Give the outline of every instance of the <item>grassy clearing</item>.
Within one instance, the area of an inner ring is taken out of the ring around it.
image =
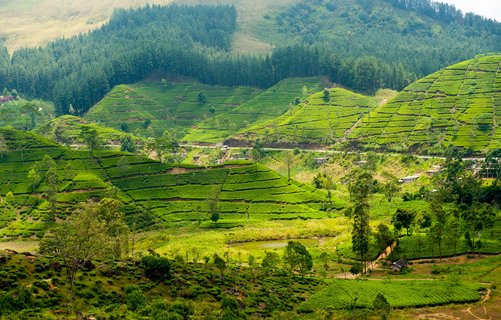
[[[318,309],[348,309],[353,308],[355,298],[357,298],[355,307],[362,308],[372,308],[372,303],[378,293],[382,293],[387,299],[391,306],[395,308],[420,307],[430,306],[453,303],[472,302],[480,300],[480,290],[484,290],[484,286],[474,283],[453,283],[445,281],[437,281],[433,280],[427,281],[390,281],[377,281],[379,280],[367,281],[336,280],[327,288],[314,295],[300,306],[299,310],[303,312],[312,312]]]
[[[7,39],[6,44],[10,52],[23,47],[39,46],[61,37],[69,37],[99,27],[108,20],[115,8],[139,7],[148,4],[158,4],[165,5],[173,2],[187,4],[233,4],[238,8],[240,32],[235,34],[234,47],[235,52],[267,52],[272,48],[269,44],[257,39],[253,34],[251,28],[254,22],[261,19],[267,11],[275,11],[282,7],[296,3],[299,0],[281,0],[272,2],[265,0],[255,0],[251,2],[242,0],[123,0],[118,2],[111,0],[68,1],[62,0],[34,0],[21,2],[13,0],[3,0],[0,9],[1,16],[0,29]]]

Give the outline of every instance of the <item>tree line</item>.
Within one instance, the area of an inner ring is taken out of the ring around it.
[[[367,55],[376,57],[385,63],[394,64],[402,64],[404,69],[414,73],[420,78],[445,67],[463,60],[471,59],[477,54],[501,51],[501,23],[471,13],[465,14],[451,5],[433,2],[429,0],[346,0],[342,1],[326,0],[313,0],[301,2],[273,16],[269,14],[266,28],[261,31],[264,38],[273,33],[273,40],[278,38],[278,43],[299,43],[326,46],[336,51],[342,59]]]
[[[236,9],[231,6],[148,6],[139,9],[117,10],[108,24],[97,30],[68,39],[59,39],[42,48],[27,48],[18,50],[10,56],[5,48],[0,48],[0,87],[16,88],[23,96],[53,101],[58,115],[67,114],[72,110],[81,115],[102,98],[114,85],[140,81],[155,71],[160,71],[192,77],[206,84],[232,86],[244,85],[268,88],[284,78],[328,75],[334,81],[355,90],[373,94],[380,87],[401,89],[417,78],[414,74],[406,71],[401,64],[390,64],[370,56],[341,59],[339,53],[333,48],[300,44],[276,48],[271,54],[265,56],[247,55],[237,55],[230,53],[232,36],[236,28]]]

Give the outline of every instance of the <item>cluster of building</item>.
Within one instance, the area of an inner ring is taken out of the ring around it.
[[[15,97],[13,96],[7,95],[9,96],[0,96],[0,104],[3,104],[7,102],[11,101],[15,99]]]

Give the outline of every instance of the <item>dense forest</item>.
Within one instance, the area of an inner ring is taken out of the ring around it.
[[[152,6],[136,9],[116,11],[109,23],[98,30],[69,39],[58,40],[43,48],[18,49],[11,58],[3,48],[0,66],[0,86],[18,90],[22,95],[55,101],[58,114],[67,114],[73,108],[77,114],[83,114],[106,94],[114,85],[139,81],[154,71],[159,70],[193,77],[206,84],[245,85],[268,87],[285,78],[319,75],[328,75],[334,80],[354,89],[371,93],[381,87],[400,89],[414,80],[415,76],[405,71],[401,65],[392,66],[372,57],[340,60],[336,52],[331,49],[298,45],[276,48],[270,56],[236,56],[228,52],[230,48],[232,35],[236,28],[236,9],[231,6],[197,6],[193,7],[172,5],[167,7]]]
[[[424,0],[314,0],[303,1],[278,14],[265,16],[267,22],[257,27],[256,31],[262,39],[278,44],[283,43],[297,43],[326,46],[333,49],[342,58],[372,55],[387,63],[394,64],[401,63],[406,70],[416,73],[417,77],[422,77],[454,63],[471,58],[477,54],[501,51],[501,23],[471,13],[465,14],[451,5]]]
[[[16,51],[10,56],[4,47],[0,48],[0,88],[16,89],[22,96],[54,101],[57,114],[83,114],[116,85],[140,81],[155,71],[159,71],[192,77],[206,84],[218,84],[230,86],[245,85],[267,88],[288,77],[329,76],[331,80],[357,91],[372,94],[379,88],[402,89],[420,76],[433,72],[444,66],[483,52],[500,49],[501,24],[470,14],[464,15],[452,6],[433,4],[427,0],[405,1],[401,0],[387,1],[346,0],[340,1],[315,0],[295,5],[275,17],[265,16],[263,26],[276,36],[284,38],[268,56],[236,55],[231,52],[232,39],[237,27],[237,12],[234,6],[148,6],[138,9],[116,10],[109,23],[97,30],[68,39],[57,40],[42,48],[27,48]]]

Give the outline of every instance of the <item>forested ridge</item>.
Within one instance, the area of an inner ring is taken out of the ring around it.
[[[271,54],[265,56],[237,55],[230,52],[233,35],[237,28],[237,10],[232,6],[148,6],[138,9],[116,9],[109,23],[94,31],[68,39],[57,40],[42,48],[27,48],[16,51],[10,56],[5,48],[0,48],[0,88],[16,89],[23,97],[49,100],[55,102],[57,115],[66,114],[73,110],[75,114],[82,115],[116,85],[138,82],[156,71],[192,77],[206,84],[233,86],[245,85],[267,88],[286,78],[326,75],[333,81],[356,91],[372,95],[379,88],[402,89],[420,76],[425,75],[458,61],[472,57],[479,53],[500,50],[500,23],[471,14],[464,15],[452,6],[432,3],[426,0],[406,1],[402,0],[388,1],[345,0],[341,1],[316,0],[300,3],[273,17],[265,16],[263,26],[272,37],[281,39]]]
[[[420,78],[447,66],[473,57],[482,53],[497,52],[501,51],[501,23],[470,13],[465,14],[452,5],[424,0],[315,0],[311,1],[303,1],[282,12],[266,16],[266,22],[255,28],[261,39],[275,43],[297,43],[326,46],[334,49],[341,58],[346,58],[370,55],[378,58],[387,63],[398,65],[402,64],[404,69],[413,72]]]
[[[116,11],[109,24],[95,31],[69,39],[60,39],[43,48],[22,49],[13,53],[11,58],[3,48],[0,63],[0,86],[18,90],[22,95],[49,100],[55,102],[57,114],[68,114],[71,105],[77,114],[83,114],[117,84],[137,82],[157,70],[193,77],[204,83],[232,86],[245,85],[267,88],[285,78],[325,75],[354,89],[371,93],[382,86],[400,89],[415,79],[414,75],[407,72],[399,65],[390,65],[372,57],[364,57],[341,61],[334,50],[298,44],[293,46],[277,47],[270,56],[237,56],[227,52],[230,48],[231,38],[236,28],[236,9],[231,6],[182,6],[172,5],[167,7],[149,6],[140,9],[120,10]]]

